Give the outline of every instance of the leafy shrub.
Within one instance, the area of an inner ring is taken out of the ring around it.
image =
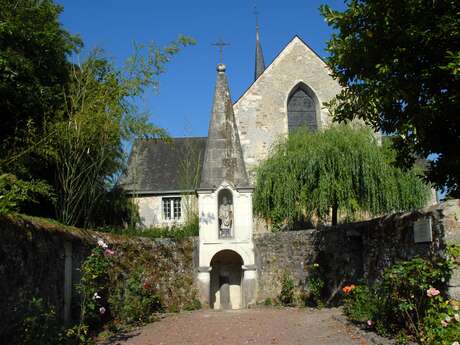
[[[431,287],[444,287],[445,283],[449,278],[450,272],[445,261],[433,262],[419,258],[397,264],[393,266],[385,272],[379,294],[386,296],[384,306],[386,323],[394,329],[408,329],[414,334],[419,336],[420,326],[423,317],[430,306],[431,302],[427,292]]]
[[[77,286],[77,290],[80,294],[81,298],[81,323],[89,326],[93,329],[97,328],[107,319],[109,314],[107,305],[108,287],[108,278],[107,273],[111,263],[110,259],[111,251],[104,242],[100,241],[100,246],[93,249],[91,255],[86,258],[81,267],[82,276],[80,282]]]
[[[190,303],[184,305],[183,309],[187,311],[190,311],[199,310],[202,308],[202,304],[201,303],[198,299],[194,298]]]
[[[447,300],[443,295],[445,284],[449,280],[458,250],[453,248],[445,259],[432,261],[418,258],[396,264],[385,271],[381,282],[372,287],[362,286],[348,286],[343,289],[346,294],[344,311],[350,319],[360,322],[367,322],[368,326],[373,327],[382,335],[397,335],[402,339],[406,339],[406,335],[410,335],[423,344],[451,344],[459,340],[460,330],[460,315],[458,302]]]
[[[456,341],[460,341],[460,318],[459,303],[454,301],[445,301],[440,297],[434,300],[431,307],[428,309],[423,321],[422,332],[421,338],[425,344],[450,345]]]
[[[138,325],[152,320],[154,313],[162,311],[163,307],[158,294],[156,294],[152,283],[146,280],[143,267],[139,267],[126,279],[124,284],[118,286],[111,296],[109,301],[113,314],[121,321],[127,324],[134,324]]]
[[[109,277],[110,269],[113,265],[112,258],[117,253],[109,248],[104,241],[98,240],[98,247],[94,249],[89,257],[83,262],[81,270],[82,276],[78,289],[81,295],[82,300],[81,307],[81,326],[88,326],[90,330],[98,330],[102,324],[112,319],[115,319],[125,324],[141,324],[152,320],[153,314],[163,309],[160,299],[154,290],[153,283],[148,280],[142,266],[135,266],[132,271],[126,273],[126,279],[114,286],[109,286]]]
[[[25,309],[22,312],[25,316],[21,324],[20,338],[20,343],[23,345],[57,345],[63,343],[62,327],[60,325],[57,317],[54,308],[45,305],[42,299],[34,297],[26,304]]]
[[[314,263],[310,268],[309,275],[307,281],[307,287],[308,291],[302,297],[303,302],[307,306],[314,306],[320,308],[324,306],[323,297],[323,291],[325,283],[320,267],[318,263]]]
[[[93,345],[95,344],[89,333],[89,327],[81,323],[74,325],[66,329],[61,320],[56,314],[54,307],[48,305],[40,298],[33,296],[21,296],[17,302],[18,306],[15,312],[16,320],[10,330],[5,334],[0,334],[0,343],[4,343],[10,345]]]
[[[379,300],[376,291],[364,285],[360,285],[355,287],[352,285],[347,288],[350,288],[350,291],[345,299],[344,311],[347,316],[353,320],[362,322],[366,322],[369,320],[375,320],[381,303]],[[347,291],[345,287],[343,291]]]
[[[13,174],[0,174],[0,214],[6,213],[19,210],[21,205],[26,202],[36,202],[35,196],[40,195],[49,199],[53,199],[54,195],[52,192],[52,188],[46,183],[42,181],[33,181],[29,182],[18,179]]]
[[[270,306],[274,304],[272,299],[268,297],[268,298],[265,299],[263,303],[265,306]]]
[[[281,304],[286,306],[290,306],[294,305],[295,299],[295,286],[294,281],[291,275],[286,271],[283,274],[282,280],[281,291],[278,298],[279,298]]]

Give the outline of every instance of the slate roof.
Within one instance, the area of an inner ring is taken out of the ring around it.
[[[207,139],[206,137],[187,137],[185,138],[173,138],[168,142],[156,139],[144,140],[140,140],[134,143],[128,162],[128,166],[127,170],[120,180],[120,184],[124,190],[131,194],[151,194],[171,192],[192,191],[197,189],[192,180],[199,182],[201,177],[201,169],[203,162]],[[194,180],[194,170],[197,175]],[[183,172],[187,169],[187,173]]]

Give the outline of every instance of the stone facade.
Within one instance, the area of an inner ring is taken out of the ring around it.
[[[296,35],[290,42],[234,105],[234,111],[242,147],[245,164],[250,176],[254,177],[254,170],[260,162],[268,157],[271,147],[278,139],[286,136],[288,131],[287,102],[293,90],[300,85],[307,89],[314,96],[317,113],[318,128],[323,128],[329,126],[331,121],[329,113],[324,104],[332,99],[340,90],[340,86],[329,74],[329,69],[323,60]]]
[[[267,158],[274,143],[288,134],[288,102],[296,89],[302,88],[314,104],[311,108],[315,110],[316,124],[314,128],[328,127],[332,119],[323,102],[329,102],[340,90],[340,86],[329,74],[329,69],[323,60],[305,43],[298,36],[294,37],[266,69],[264,64],[261,43],[257,35],[256,44],[256,57],[255,80],[245,93],[233,104],[225,74],[218,74],[218,79],[222,76],[222,81],[218,83],[225,87],[226,92],[219,92],[215,94],[211,119],[215,123],[219,122],[219,128],[210,126],[208,138],[173,138],[175,149],[168,150],[168,145],[145,141],[134,147],[131,154],[128,175],[124,179],[125,189],[134,191],[133,196],[137,198],[143,226],[169,226],[172,222],[162,220],[161,203],[160,197],[144,194],[159,191],[169,192],[173,190],[180,193],[180,188],[173,183],[164,186],[165,182],[179,180],[172,177],[181,165],[170,157],[189,159],[191,155],[202,162],[201,187],[216,188],[222,181],[222,176],[226,181],[235,180],[239,186],[250,187],[254,182],[254,171],[258,164]],[[256,218],[253,225],[256,233],[267,231],[266,223]],[[189,144],[183,144],[188,140],[195,143],[198,149],[193,154],[187,153]],[[214,119],[216,113],[228,114],[232,109],[232,120],[221,115]],[[220,162],[220,157],[227,151],[232,153],[224,162]],[[205,155],[203,139],[211,147]],[[240,154],[244,160],[235,159]],[[141,180],[133,185],[131,180]],[[135,191],[142,193],[136,196]],[[232,138],[227,143],[226,138]],[[132,158],[139,156],[137,160]],[[235,165],[230,169],[226,168]]]
[[[138,206],[140,218],[140,222],[139,226],[144,228],[167,227],[179,226],[185,224],[187,220],[187,215],[198,212],[198,197],[194,194],[168,194],[132,197],[133,200]],[[180,218],[173,218],[167,219],[164,214],[163,205],[163,198],[181,198],[181,214]]]

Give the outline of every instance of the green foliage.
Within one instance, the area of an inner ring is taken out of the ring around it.
[[[140,99],[148,90],[156,92],[159,84],[158,77],[165,72],[165,66],[181,48],[195,43],[193,39],[182,35],[164,47],[159,47],[153,43],[146,45],[135,44],[133,53],[122,68],[117,66],[99,49],[94,50],[79,66],[69,63],[68,58],[82,46],[81,40],[65,31],[59,22],[59,15],[63,9],[51,0],[24,0],[18,1],[0,0],[1,11],[0,17],[0,110],[5,119],[0,129],[0,173],[11,173],[23,180],[31,182],[42,180],[53,186],[58,199],[54,205],[57,219],[65,224],[87,227],[109,223],[98,219],[101,215],[116,218],[107,212],[107,200],[116,195],[111,191],[125,166],[124,146],[135,138],[166,137],[166,132],[148,122],[149,114],[139,109]],[[39,205],[21,204],[22,210],[33,214],[51,216],[53,209],[52,200],[45,200],[50,195],[44,194],[39,201]],[[124,201],[123,212],[130,208],[127,199],[119,198],[118,202]]]
[[[33,297],[26,306],[26,309],[21,312],[26,315],[22,321],[20,335],[22,345],[53,345],[64,344],[63,339],[62,328],[60,325],[54,309],[46,306],[42,299]]]
[[[198,215],[194,214],[185,224],[179,226],[175,226],[163,228],[152,228],[144,229],[135,227],[131,227],[126,229],[120,228],[106,227],[98,228],[98,231],[106,232],[124,235],[131,237],[163,238],[170,238],[176,240],[181,240],[190,237],[195,237],[199,235],[199,220]]]
[[[423,321],[422,329],[421,330],[423,342],[424,344],[449,345],[453,344],[455,341],[459,341],[460,329],[460,303],[452,301],[451,302],[440,299],[432,304],[431,308],[428,309]]]
[[[391,152],[377,145],[376,140],[370,130],[363,127],[335,126],[321,132],[312,133],[305,130],[299,130],[278,144],[269,158],[261,164],[257,171],[254,199],[254,209],[257,214],[272,221],[276,226],[286,222],[292,223],[301,219],[311,219],[314,215],[325,222],[331,209],[345,220],[355,219],[360,213],[367,212],[373,216],[394,211],[403,211],[424,206],[429,195],[429,189],[414,172],[404,172],[390,165]],[[331,217],[334,224],[337,217]]]
[[[378,307],[380,304],[378,297],[374,290],[370,288],[365,285],[359,285],[349,292],[345,300],[344,311],[347,316],[353,320],[361,322],[366,322],[369,320],[374,320],[378,312]]]
[[[15,345],[94,345],[94,342],[88,333],[88,326],[79,324],[66,329],[57,315],[54,308],[46,304],[41,298],[33,297],[29,298],[24,296],[17,302],[18,308],[16,313],[19,321],[16,328],[8,335],[6,340],[8,344]]]
[[[334,76],[343,88],[335,100],[328,105],[336,121],[344,121],[360,117],[376,129],[397,135],[396,145],[399,163],[408,168],[417,157],[426,157],[431,154],[438,154],[437,160],[432,165],[427,177],[440,188],[447,187],[452,194],[459,195],[460,181],[460,158],[458,149],[460,145],[458,108],[460,104],[460,62],[460,5],[458,1],[380,0],[348,0],[346,10],[342,12],[333,10],[327,5],[321,6],[321,12],[335,32],[328,43],[329,58],[328,63]]]
[[[283,273],[281,284],[281,290],[279,295],[278,298],[281,304],[285,306],[293,306],[295,303],[295,285],[294,280],[290,274],[290,273],[286,271],[286,272]]]
[[[126,191],[117,184],[110,190],[102,195],[92,215],[92,221],[94,224],[94,228],[103,229],[117,228],[121,229],[127,226],[131,227],[136,224],[140,223],[140,218],[137,204],[134,201],[131,196],[126,193]]]
[[[302,298],[306,306],[314,306],[320,308],[324,306],[323,297],[323,290],[325,286],[325,282],[323,277],[323,273],[318,263],[315,263],[310,266],[309,273],[307,280],[307,292]]]
[[[264,301],[263,304],[266,306],[271,306],[275,303],[274,302],[271,298],[267,297]]]
[[[199,300],[195,298],[189,303],[184,305],[183,310],[187,311],[191,311],[198,310],[202,309],[202,305],[200,301]]]
[[[13,174],[0,174],[0,214],[3,214],[14,211],[18,211],[22,203],[29,202],[36,202],[36,197],[39,195],[44,196],[49,198],[53,198],[53,194],[50,186],[46,183],[42,181],[33,181],[29,182],[18,179]]]
[[[431,262],[420,258],[416,258],[409,261],[393,265],[390,269],[385,272],[381,288],[387,295],[385,302],[386,309],[389,311],[388,315],[392,314],[388,322],[398,327],[409,329],[417,334],[418,326],[421,321],[420,316],[424,314],[429,307],[431,301],[427,294],[427,290],[434,286],[440,289],[444,287],[450,276],[450,271],[445,261]]]
[[[62,8],[51,0],[24,0],[18,1],[0,0],[0,112],[2,116],[2,124],[0,128],[0,172],[9,172],[23,179],[45,179],[50,182],[53,176],[48,172],[49,164],[46,152],[46,126],[60,119],[60,110],[64,101],[63,91],[68,87],[70,66],[67,58],[82,46],[79,38],[68,33],[58,21]]]
[[[176,269],[182,274],[183,265],[189,265],[193,263],[178,262],[176,256],[165,246],[159,246],[155,252],[157,256],[152,256],[152,247],[148,245],[144,246],[140,243],[133,244],[129,239],[111,247],[99,238],[98,245],[85,260],[81,267],[82,277],[77,288],[81,298],[81,312],[80,323],[67,330],[67,337],[71,336],[75,339],[81,339],[86,340],[97,334],[101,329],[109,327],[111,331],[123,330],[126,326],[139,325],[153,321],[157,318],[157,314],[165,311],[176,312],[182,310],[195,310],[201,308],[201,304],[196,298],[196,292],[193,288],[193,276],[185,274],[170,275],[171,269]],[[181,250],[193,250],[191,243],[189,248],[186,244]]]
[[[455,259],[453,255],[448,255],[446,259],[434,261],[417,258],[395,264],[385,271],[382,281],[373,287],[361,286],[343,288],[346,294],[344,311],[350,319],[360,322],[367,322],[369,327],[374,327],[381,335],[397,335],[402,339],[406,339],[408,335],[414,337],[423,344],[451,344],[458,339],[460,327],[460,319],[458,302],[446,300],[443,294],[447,282],[450,277]]]
[[[57,211],[58,219],[65,224],[72,225],[80,224],[87,227],[94,223],[94,214],[103,196],[114,183],[112,179],[120,174],[124,167],[123,142],[139,138],[160,137],[165,138],[167,133],[148,122],[148,114],[140,112],[138,108],[138,99],[147,90],[158,86],[157,77],[164,72],[164,66],[180,48],[195,43],[192,39],[182,36],[164,48],[159,48],[153,43],[147,46],[136,45],[134,54],[128,59],[124,68],[119,69],[105,57],[102,51],[98,50],[92,52],[83,64],[73,69],[70,87],[66,95],[65,120],[52,125],[49,129],[53,133],[57,179],[56,189],[58,194]]]
[[[78,324],[65,330],[66,341],[63,342],[63,345],[73,344],[78,345],[93,345],[97,344],[93,341],[93,339],[89,334],[89,327],[86,325],[82,324]]]
[[[146,275],[142,267],[138,267],[125,281],[124,284],[118,285],[116,289],[111,294],[109,301],[112,310],[119,320],[126,324],[130,324],[139,325],[154,320],[154,313],[161,312],[163,308],[161,301],[154,289],[154,282],[150,282],[146,279]]]
[[[76,286],[81,298],[81,307],[80,326],[83,327],[76,332],[78,333],[88,326],[93,329],[100,327],[109,312],[107,303],[108,289],[108,270],[111,265],[110,254],[106,253],[103,248],[99,246],[92,250],[91,254],[86,258],[81,267],[81,276],[80,283]]]

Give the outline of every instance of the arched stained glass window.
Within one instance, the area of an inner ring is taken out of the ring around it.
[[[305,127],[311,131],[315,131],[318,129],[317,114],[317,106],[313,92],[309,90],[306,86],[300,84],[293,89],[287,103],[288,123],[288,134],[300,127]]]

